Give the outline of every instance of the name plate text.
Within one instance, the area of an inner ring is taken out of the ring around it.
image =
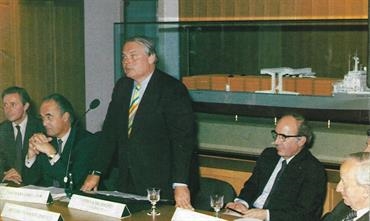
[[[57,213],[43,210],[19,205],[10,203],[5,203],[3,210],[1,214],[1,217],[6,217],[11,219],[23,221],[23,220],[32,221],[58,221],[63,220],[60,214],[61,213]]]
[[[125,204],[107,201],[79,195],[78,194],[74,194],[71,199],[68,205],[68,207],[85,211],[102,215],[118,218],[126,217],[131,215],[130,212]]]
[[[39,203],[43,204],[47,204],[53,201],[52,200],[52,199],[49,191],[43,190],[32,189],[22,188],[10,187],[0,186],[0,199],[7,200],[23,202]]]

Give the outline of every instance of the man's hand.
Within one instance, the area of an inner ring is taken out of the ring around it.
[[[5,172],[4,171],[4,176],[3,181],[9,181],[13,182],[17,184],[21,184],[22,180],[22,178],[20,174],[13,168],[9,170]]]
[[[50,155],[54,154],[57,152],[53,146],[49,143],[52,139],[51,137],[47,137],[47,136],[41,133],[36,133],[38,134],[34,134],[29,140],[29,146],[28,157],[31,158],[33,157],[40,152],[45,154],[49,156]]]
[[[178,207],[186,209],[192,209],[193,211],[193,208],[191,204],[190,197],[190,191],[188,187],[186,186],[176,186],[174,190],[174,198],[176,203],[176,207]]]
[[[266,220],[267,218],[267,210],[265,209],[250,209],[246,212],[245,212],[243,216],[246,217],[252,218],[256,218],[262,220]]]
[[[245,214],[248,210],[248,208],[244,205],[242,203],[234,202],[229,202],[228,204],[227,202],[226,209],[228,209],[229,208],[237,211],[243,214]]]
[[[83,191],[89,191],[94,190],[92,191],[97,191],[99,182],[100,180],[100,176],[96,175],[88,175],[84,182],[84,183],[80,190]]]

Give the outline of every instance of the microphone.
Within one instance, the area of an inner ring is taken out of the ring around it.
[[[100,104],[100,100],[96,98],[90,102],[89,107],[83,114],[82,116],[73,123],[74,133],[70,135],[72,135],[71,140],[72,138],[71,144],[71,148],[69,149],[67,165],[66,169],[65,176],[63,179],[66,188],[67,186],[68,180],[70,183],[70,187],[69,187],[72,191],[72,175],[73,174],[69,173],[71,161],[71,156],[72,150],[74,147],[75,138],[76,134],[76,127],[78,123],[79,123],[81,119],[85,118],[88,112],[97,108]],[[70,192],[69,194],[71,194]]]

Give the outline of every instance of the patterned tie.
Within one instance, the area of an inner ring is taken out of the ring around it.
[[[129,109],[128,126],[128,135],[129,137],[132,129],[133,122],[135,115],[136,111],[137,111],[140,99],[139,92],[141,85],[137,83],[133,91],[133,95],[132,95]]]
[[[347,216],[342,220],[345,221],[353,221],[355,217],[356,219],[357,216],[357,212],[353,210],[351,210]]]
[[[16,154],[16,163],[15,167],[18,172],[21,172],[22,166],[22,150],[23,146],[22,141],[22,135],[21,130],[19,125],[16,125],[17,133],[15,140]]]
[[[270,200],[271,196],[276,189],[276,187],[279,181],[281,176],[285,169],[287,165],[287,164],[286,160],[283,160],[282,163],[281,168],[277,174],[272,187],[270,192],[264,204],[263,208],[267,208]]]

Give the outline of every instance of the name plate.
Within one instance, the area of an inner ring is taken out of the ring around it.
[[[126,205],[127,204],[124,204],[97,199],[76,194],[74,194],[71,199],[68,205],[68,207],[85,211],[98,214],[112,217],[117,218],[121,218],[130,216],[131,214]]]
[[[1,217],[6,217],[11,219],[23,221],[23,220],[32,221],[61,221],[63,220],[60,214],[61,213],[57,213],[29,207],[22,206],[14,204],[9,203],[5,203],[3,210],[1,214]]]
[[[227,220],[223,219],[217,217],[204,214],[196,212],[191,210],[179,208],[176,208],[176,209],[173,216],[172,215],[171,221],[187,221],[191,220],[202,221],[225,221]]]
[[[51,195],[49,191],[32,189],[22,188],[8,187],[0,186],[0,199],[7,200],[23,202],[39,203],[46,204],[52,202],[52,199]]]

